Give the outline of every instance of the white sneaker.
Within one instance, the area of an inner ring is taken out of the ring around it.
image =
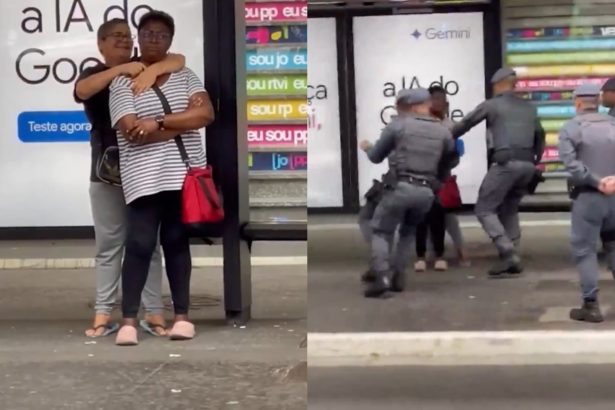
[[[419,260],[414,264],[414,268],[416,272],[425,272],[427,268],[426,263],[424,260]]]

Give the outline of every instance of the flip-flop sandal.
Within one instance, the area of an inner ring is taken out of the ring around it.
[[[139,322],[139,326],[145,331],[151,335],[157,337],[163,337],[167,335],[162,335],[156,332],[156,329],[161,329],[167,331],[166,327],[162,325],[157,324],[153,324],[149,322],[146,320],[142,320]]]
[[[109,324],[110,323],[103,325],[96,326],[87,330],[94,330],[95,334],[98,330],[99,329],[104,328],[105,330],[102,334],[98,335],[90,336],[85,336],[91,338],[105,337],[115,333],[119,330],[120,326],[118,323],[113,323]]]

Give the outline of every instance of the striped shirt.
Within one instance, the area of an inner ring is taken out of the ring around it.
[[[128,142],[118,130],[118,142],[122,182],[126,203],[130,203],[138,198],[166,191],[181,190],[187,170],[174,140],[143,145],[138,145]],[[152,89],[136,97],[131,90],[132,80],[124,76],[115,78],[110,86],[110,110],[112,123],[115,127],[120,119],[131,114],[136,114],[138,118],[150,118],[164,113],[161,102]],[[189,98],[196,93],[205,91],[201,81],[190,69],[185,68],[178,72],[172,73],[166,83],[159,87],[169,102],[172,112],[177,113],[186,110],[189,104]],[[195,130],[182,133],[182,138],[192,166],[199,167],[206,166],[206,157],[200,133]]]

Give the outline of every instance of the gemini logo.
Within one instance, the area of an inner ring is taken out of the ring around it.
[[[428,40],[448,40],[467,39],[471,38],[471,29],[458,29],[442,30],[435,28],[431,27],[426,29],[423,33],[416,29],[411,33],[411,36],[418,40],[422,37]]]

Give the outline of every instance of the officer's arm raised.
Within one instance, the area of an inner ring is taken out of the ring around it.
[[[395,131],[393,123],[391,123],[384,128],[378,141],[370,148],[366,152],[367,155],[370,161],[374,163],[380,163],[386,159],[395,147]]]
[[[462,120],[456,123],[453,127],[451,131],[454,138],[458,138],[462,136],[475,126],[488,118],[489,108],[487,100],[479,105],[472,111],[465,116]]]
[[[561,130],[559,138],[559,156],[565,166],[567,171],[571,174],[571,181],[574,185],[581,186],[588,186],[598,188],[600,184],[600,178],[592,174],[578,157],[578,149],[580,136],[580,131],[578,126],[568,125]]]

